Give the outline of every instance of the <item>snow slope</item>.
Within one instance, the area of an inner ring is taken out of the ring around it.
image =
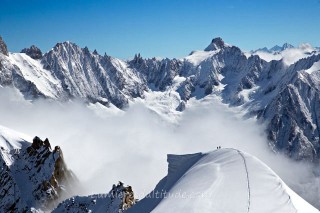
[[[22,149],[22,147],[27,145],[29,143],[25,141],[32,141],[31,137],[22,134],[14,131],[8,128],[1,126],[0,127],[0,156],[3,160],[4,162],[7,166],[11,166],[14,161],[12,155],[18,150]]]
[[[308,73],[308,74],[312,74],[314,72],[319,72],[320,70],[320,61],[316,62],[308,69],[304,71]]]
[[[160,181],[153,191],[127,212],[130,213],[136,213],[151,212],[155,213],[176,212],[229,212],[241,213],[244,212],[286,213],[295,212],[307,213],[319,212],[295,193],[266,165],[256,158],[250,155],[234,149],[221,149],[207,153],[199,153],[188,155],[168,155],[168,162],[169,164],[168,175]]]
[[[46,96],[52,98],[58,98],[59,94],[62,92],[62,88],[61,83],[60,81],[53,77],[49,70],[43,69],[43,65],[38,60],[34,60],[24,53],[10,53],[9,56],[9,60],[10,60],[12,64],[14,64],[19,67],[21,71],[24,78],[34,83],[38,89],[39,90]]]

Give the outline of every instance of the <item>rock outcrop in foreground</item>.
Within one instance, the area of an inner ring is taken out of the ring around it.
[[[112,189],[109,193],[105,194],[99,194],[87,196],[79,197],[81,196],[76,196],[66,200],[59,204],[57,208],[53,210],[53,213],[85,213],[90,212],[95,213],[93,212],[118,213],[123,212],[131,208],[136,203],[136,199],[134,197],[134,193],[131,186],[124,186],[122,182],[119,182],[117,186],[113,185]]]
[[[9,129],[0,128],[0,133],[4,133],[0,139],[0,199],[0,212],[26,212],[32,209],[49,210],[56,206],[59,202],[72,194],[72,188],[76,186],[77,180],[73,173],[67,167],[64,161],[62,150],[57,146],[52,149],[48,139],[42,140],[38,137],[34,137],[32,144],[14,135],[8,134]]]

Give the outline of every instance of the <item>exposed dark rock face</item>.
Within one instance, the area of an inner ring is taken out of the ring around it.
[[[179,105],[177,106],[176,110],[181,112],[185,110],[186,106],[186,105],[185,101],[181,101]]]
[[[7,47],[1,36],[0,37],[0,53],[4,54],[4,55],[8,56],[8,52]]]
[[[70,97],[78,97],[86,99],[92,102],[107,101],[122,109],[127,106],[129,99],[136,97],[142,97],[146,87],[139,78],[135,78],[136,74],[131,70],[126,69],[126,64],[120,60],[107,56],[101,56],[96,53],[91,53],[87,47],[83,49],[70,42],[66,42],[62,43],[58,43],[52,50],[45,54],[42,60],[42,64],[61,82],[63,89]]]
[[[40,59],[42,58],[42,54],[41,50],[37,47],[33,45],[29,48],[25,48],[21,50],[21,53],[24,53],[31,57],[31,58],[36,59]]]

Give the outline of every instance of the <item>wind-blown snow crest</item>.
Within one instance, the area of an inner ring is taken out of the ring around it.
[[[220,52],[220,48],[219,50],[209,51],[194,51],[188,56],[184,58],[186,60],[193,64],[195,66],[199,65],[202,62],[211,57],[219,52]]]
[[[32,141],[31,137],[15,131],[0,125],[0,153],[2,158],[7,166],[11,166],[14,161],[12,157],[12,154],[19,151],[23,146],[23,145],[27,145],[28,141]]]
[[[21,149],[22,146],[21,141],[32,141],[32,139],[30,136],[20,133],[17,132],[6,127],[0,125],[0,146],[8,150],[19,149]]]

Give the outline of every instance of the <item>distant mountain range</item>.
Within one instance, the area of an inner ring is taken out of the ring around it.
[[[220,38],[214,38],[204,51],[194,51],[185,58],[175,59],[142,58],[139,53],[131,60],[123,60],[112,57],[106,54],[101,55],[96,51],[91,52],[87,47],[82,48],[71,42],[58,43],[48,52],[44,54],[35,46],[23,49],[21,53],[9,53],[3,39],[0,39],[0,85],[4,87],[10,86],[17,89],[28,99],[46,98],[61,101],[77,98],[94,103],[99,102],[106,106],[115,106],[123,110],[130,106],[130,102],[138,98],[144,99],[146,92],[160,92],[171,94],[165,97],[173,98],[168,110],[177,112],[184,110],[190,97],[200,99],[208,95],[217,95],[223,102],[233,106],[240,106],[247,112],[246,117],[255,117],[262,123],[266,124],[266,133],[272,149],[277,152],[284,152],[293,159],[318,162],[320,155],[320,91],[320,58],[319,49],[306,44],[297,47],[287,44],[269,49],[265,48],[250,52],[243,52],[238,47],[227,44]]]
[[[261,51],[264,52],[272,53],[279,52],[283,51],[287,49],[294,48],[294,46],[288,43],[284,43],[282,46],[276,45],[269,49],[267,47],[261,48],[260,48],[256,50],[250,51],[253,53]]]

